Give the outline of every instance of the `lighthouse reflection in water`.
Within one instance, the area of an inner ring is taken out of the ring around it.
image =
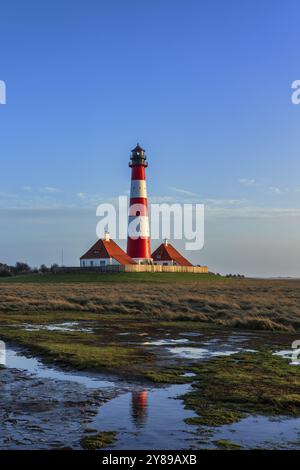
[[[132,384],[131,389],[106,402],[101,406],[97,415],[90,426],[101,431],[114,431],[118,434],[115,446],[118,450],[139,449],[147,450],[152,449],[187,449],[190,445],[190,441],[195,439],[193,427],[185,421],[195,416],[193,411],[184,409],[182,400],[177,398],[189,390],[190,384],[171,385],[164,387],[152,387],[146,388],[141,384]]]
[[[137,390],[139,391],[134,391],[132,392],[131,403],[131,410],[132,418],[134,422],[137,426],[143,426],[147,418],[148,393],[147,390]]]

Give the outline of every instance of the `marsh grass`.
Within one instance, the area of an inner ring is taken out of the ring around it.
[[[83,449],[90,450],[95,450],[104,448],[109,446],[115,442],[117,433],[113,431],[107,431],[105,432],[101,432],[97,434],[96,435],[83,437],[81,440],[81,445]]]
[[[196,417],[187,419],[188,423],[204,426],[219,426],[236,422],[250,414],[254,415],[281,416],[300,416],[300,368],[289,365],[287,361],[282,358],[272,355],[270,351],[263,350],[256,353],[243,352],[234,356],[217,358],[193,368],[196,376],[192,391],[183,397],[186,407],[191,408],[197,413]]]
[[[242,448],[242,446],[237,444],[230,440],[227,440],[223,439],[221,440],[213,441],[213,442],[219,449],[224,450],[241,450]]]
[[[121,316],[134,317],[138,322],[141,318],[156,321],[186,321],[208,323],[223,327],[259,330],[292,332],[300,330],[300,281],[278,281],[248,280],[237,280],[193,282],[153,283],[146,282],[131,284],[120,282],[57,284],[48,283],[38,284],[30,283],[26,284],[0,283],[0,323],[25,320],[26,316],[43,322],[43,316],[49,320],[49,314],[53,320],[95,320],[112,315],[116,319]]]
[[[122,345],[107,338],[95,337],[83,332],[57,332],[41,330],[42,331],[29,331],[13,328],[7,328],[2,331],[2,338],[7,341],[23,346],[29,350],[36,353],[43,358],[44,362],[55,363],[63,366],[67,366],[79,370],[97,370],[101,371],[105,370],[123,375],[133,376],[146,376],[147,365],[151,366],[155,359],[151,352],[145,350],[139,347],[131,347],[127,344]]]
[[[183,397],[186,407],[193,409],[197,415],[187,421],[202,427],[218,426],[236,422],[249,415],[300,416],[300,368],[289,365],[287,360],[271,354],[278,346],[287,349],[296,337],[295,332],[300,330],[300,281],[272,281],[244,280],[210,281],[202,282],[153,283],[147,282],[132,284],[126,282],[34,284],[0,283],[0,338],[9,342],[17,344],[38,355],[45,362],[82,370],[97,370],[159,383],[193,383],[192,390]],[[151,338],[162,338],[167,333],[173,337],[181,338],[182,332],[198,332],[210,339],[216,335],[221,340],[231,334],[231,328],[254,330],[255,334],[248,331],[247,348],[256,349],[257,353],[242,352],[229,357],[218,357],[206,362],[197,363],[187,360],[178,360],[164,354],[163,348],[153,349],[143,345],[145,335]],[[29,331],[24,328],[25,324],[44,325],[76,320],[80,326],[91,326],[92,333],[81,331],[49,331],[44,329]],[[84,444],[92,448],[100,448],[103,442],[102,436],[86,436],[91,439]],[[183,372],[193,372],[197,375],[192,378],[183,376]]]

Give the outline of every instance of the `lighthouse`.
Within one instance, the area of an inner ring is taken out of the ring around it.
[[[128,224],[128,230],[127,253],[137,264],[152,264],[150,241],[150,233],[148,213],[148,206],[146,184],[146,172],[145,170],[147,166],[145,151],[138,143],[137,146],[131,151],[131,155],[129,165],[131,169],[131,185],[129,211]]]

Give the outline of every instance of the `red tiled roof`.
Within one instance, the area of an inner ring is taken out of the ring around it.
[[[112,239],[108,240],[100,239],[79,259],[91,259],[108,258],[112,258],[119,262],[119,263],[123,265],[128,264],[136,264],[134,260],[123,251]]]
[[[168,243],[167,245],[163,243],[152,253],[152,254],[153,261],[168,261],[172,260],[176,262],[178,265],[183,266],[192,266],[192,264],[177,251],[173,246]]]

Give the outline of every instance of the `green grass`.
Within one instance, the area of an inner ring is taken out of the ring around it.
[[[250,414],[255,415],[278,416],[300,416],[300,368],[289,365],[288,361],[280,357],[271,355],[271,351],[263,350],[255,353],[244,352],[228,357],[219,357],[192,369],[197,374],[192,390],[183,397],[186,407],[193,409],[198,416],[185,420],[190,424],[205,426],[219,426],[236,422]]]
[[[213,442],[219,449],[224,450],[238,450],[242,449],[242,446],[235,443],[229,440],[226,440],[225,439],[221,440],[213,441]]]
[[[90,450],[95,450],[107,447],[115,442],[117,433],[113,431],[109,431],[105,432],[101,432],[93,436],[89,436],[85,437],[81,440],[81,445],[83,449]]]
[[[79,272],[77,273],[59,273],[37,274],[21,275],[17,276],[0,278],[0,283],[68,283],[111,282],[160,282],[180,282],[222,280],[228,279],[227,278],[210,274],[202,273],[198,274],[190,273],[83,273]]]
[[[58,364],[64,366],[68,366],[78,370],[96,370],[101,371],[105,370],[110,372],[132,377],[139,377],[148,378],[146,373],[148,366],[152,371],[155,366],[155,356],[149,352],[138,346],[134,347],[127,344],[121,344],[116,341],[111,341],[107,342],[105,336],[100,335],[98,336],[82,332],[62,332],[42,330],[40,331],[29,331],[12,328],[6,328],[1,331],[1,338],[6,341],[15,343],[25,347],[42,357],[45,362]]]

